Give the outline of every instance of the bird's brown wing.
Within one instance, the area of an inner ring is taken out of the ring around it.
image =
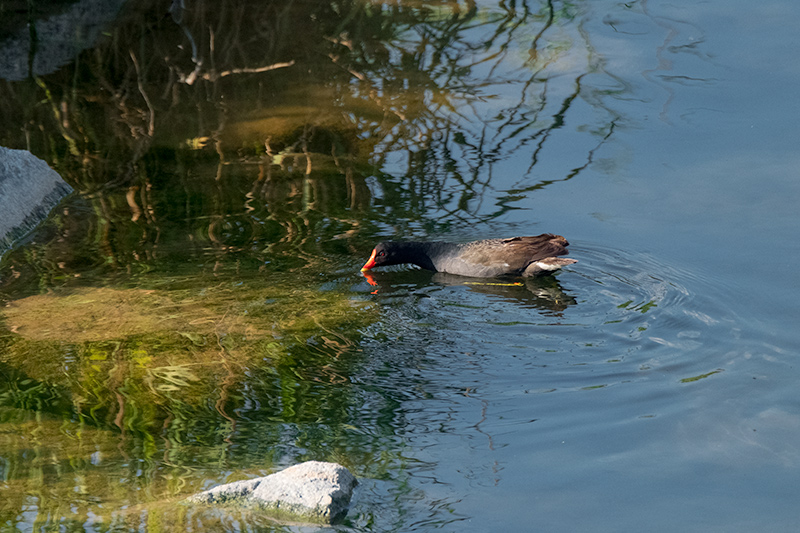
[[[470,243],[464,247],[458,257],[464,262],[500,270],[504,273],[511,273],[520,272],[533,262],[544,258],[568,254],[566,247],[568,243],[564,237],[552,234],[543,234],[536,236],[517,237],[506,239],[494,239]]]
[[[525,257],[529,263],[540,259],[568,254],[567,247],[570,243],[562,236],[548,233],[536,236],[522,237],[517,237],[503,240],[502,243],[516,254]]]

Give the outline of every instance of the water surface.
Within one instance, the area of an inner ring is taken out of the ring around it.
[[[586,531],[790,531],[797,525],[796,484],[800,463],[796,351],[797,176],[794,41],[800,10],[788,3],[488,2],[194,4],[179,16],[158,5],[128,5],[95,45],[60,70],[0,85],[0,143],[30,150],[57,169],[76,189],[28,241],[4,256],[0,269],[2,328],[0,335],[0,523],[5,530],[304,530],[249,513],[200,511],[177,503],[191,493],[221,483],[260,475],[309,459],[338,461],[352,470],[361,482],[341,531]],[[372,285],[358,271],[375,242],[391,238],[461,240],[547,232],[565,234],[578,263],[545,280],[475,280],[398,267],[372,272]]]

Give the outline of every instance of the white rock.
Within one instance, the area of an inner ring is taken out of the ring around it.
[[[346,468],[335,463],[309,461],[288,468],[280,472],[259,478],[222,485],[192,496],[187,500],[193,503],[220,504],[239,506],[258,506],[280,518],[329,523],[346,513],[357,480]]]

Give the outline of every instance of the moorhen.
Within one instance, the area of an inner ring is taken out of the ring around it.
[[[510,275],[529,277],[549,274],[566,265],[577,263],[574,259],[556,257],[568,254],[567,247],[569,243],[564,237],[548,233],[536,236],[517,237],[505,239],[492,239],[463,243],[433,242],[382,242],[375,247],[368,261],[360,270],[367,271],[374,267],[408,263],[414,264],[428,270],[465,276],[486,278]]]

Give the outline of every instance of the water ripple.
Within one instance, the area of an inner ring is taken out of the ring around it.
[[[589,244],[573,245],[572,255],[581,262],[553,278],[496,283],[405,269],[380,274],[373,296],[381,304],[385,317],[369,334],[367,339],[382,339],[374,343],[379,358],[388,357],[395,361],[411,353],[430,361],[434,374],[445,359],[448,377],[463,370],[467,376],[478,366],[481,374],[475,382],[484,385],[488,375],[508,385],[545,390],[579,390],[653,378],[652,372],[657,370],[673,384],[687,383],[686,378],[716,375],[716,370],[727,363],[722,355],[729,352],[740,323],[725,304],[725,288],[717,286],[713,277],[698,269],[669,263],[646,254],[627,252]]]

